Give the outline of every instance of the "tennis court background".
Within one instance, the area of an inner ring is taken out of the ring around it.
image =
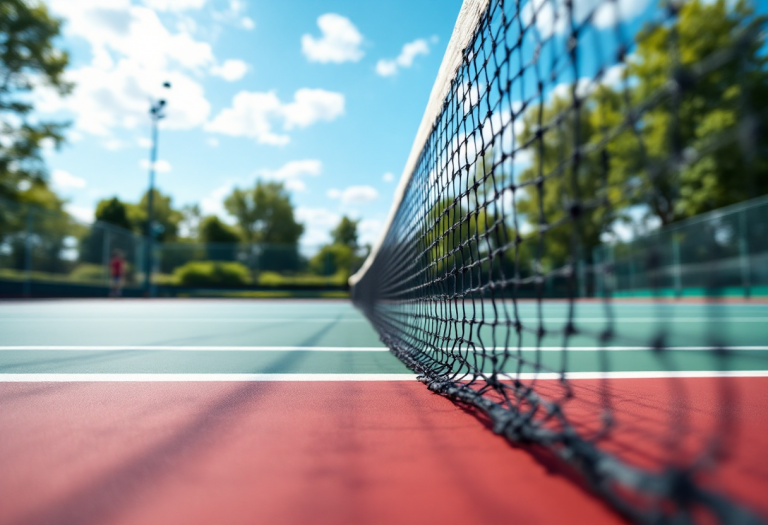
[[[427,390],[380,342],[367,321],[346,301],[125,300],[121,301],[36,301],[0,303],[0,462],[5,466],[0,475],[0,523],[207,522],[408,522],[440,520],[449,523],[517,518],[532,522],[564,521],[576,513],[595,523],[621,520],[541,449],[513,448],[483,425],[476,415]],[[757,303],[721,304],[735,343],[745,347],[740,378],[727,378],[740,397],[731,456],[712,483],[749,505],[767,512],[762,496],[768,486],[768,463],[760,452],[761,437],[768,426],[767,371],[750,365],[766,361],[749,357],[768,351],[760,346],[768,305]],[[616,449],[652,461],[661,451],[648,436],[670,423],[668,381],[642,357],[652,350],[620,350],[614,370],[645,379],[612,379],[618,418],[632,417],[612,442]],[[712,424],[720,407],[711,387],[715,368],[696,358],[696,350],[680,350],[678,370],[691,396],[685,401],[693,427]],[[673,304],[675,329],[694,338],[701,328],[697,316],[705,304]],[[618,316],[637,320],[617,325],[633,331],[650,305],[643,302],[617,302]],[[593,379],[576,380],[580,399],[588,399]],[[583,304],[585,324],[596,322],[590,303]],[[580,366],[588,373],[589,358]]]

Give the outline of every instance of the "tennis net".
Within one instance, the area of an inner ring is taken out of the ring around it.
[[[430,389],[471,407],[509,440],[540,446],[578,472],[592,489],[636,522],[689,522],[710,516],[723,523],[761,522],[745,505],[701,480],[716,470],[728,453],[735,422],[727,410],[698,427],[686,411],[686,356],[697,355],[693,367],[720,376],[746,366],[744,359],[761,360],[754,368],[765,370],[766,353],[754,346],[738,348],[725,338],[724,289],[718,282],[716,264],[698,290],[700,304],[691,304],[693,331],[679,331],[675,306],[658,294],[663,251],[646,231],[661,230],[680,220],[767,193],[768,143],[764,129],[768,104],[768,74],[765,57],[765,19],[749,2],[583,0],[465,0],[399,185],[386,228],[361,270],[351,278],[353,302],[365,313],[390,349],[422,378]],[[644,249],[632,259],[646,270],[649,299],[630,312],[611,299],[617,282],[609,248],[632,244]],[[616,379],[646,376],[663,379],[667,406],[635,414]],[[730,381],[713,381],[714,394],[728,407],[738,401]],[[719,246],[735,232],[713,224],[699,235],[711,235],[713,242],[690,246]],[[638,352],[631,367],[621,365],[630,352]],[[585,369],[587,353],[595,364]],[[752,341],[766,340],[757,332]]]

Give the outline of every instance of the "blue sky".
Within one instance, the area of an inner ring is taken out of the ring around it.
[[[157,186],[174,199],[175,206],[200,202],[204,211],[226,217],[220,201],[235,186],[252,185],[257,177],[283,180],[291,191],[299,218],[307,226],[303,244],[320,244],[343,213],[360,218],[364,242],[374,240],[386,216],[461,5],[461,0],[390,0],[386,2],[295,0],[48,0],[52,11],[67,20],[62,44],[71,54],[70,78],[78,84],[74,94],[62,100],[43,90],[38,95],[38,107],[44,115],[71,118],[70,142],[60,151],[46,154],[55,190],[69,199],[68,210],[84,220],[90,219],[98,200],[115,195],[134,203],[147,188],[149,121],[147,113],[151,96],[165,96],[168,101],[168,117],[161,127]],[[166,79],[174,85],[167,93],[160,87]]]
[[[73,95],[63,100],[42,89],[35,92],[40,112],[73,120],[69,143],[61,152],[47,151],[52,181],[58,192],[69,199],[68,210],[79,218],[90,221],[97,201],[114,195],[134,203],[147,188],[150,96],[164,96],[168,101],[168,117],[162,124],[157,186],[179,206],[199,202],[205,214],[214,213],[229,221],[221,201],[236,186],[252,186],[257,177],[283,181],[291,192],[299,220],[305,225],[304,246],[323,244],[343,213],[359,219],[362,242],[374,242],[384,222],[458,14],[461,0],[389,0],[385,2],[333,0],[47,0],[53,11],[67,20],[62,44],[73,57],[69,75],[78,87]],[[624,66],[615,64],[616,45],[614,23],[621,21],[625,38],[630,38],[644,22],[662,13],[653,0],[579,0],[574,13],[577,19],[595,10],[590,29],[582,33],[579,49],[579,91],[588,92],[601,66],[605,72],[597,81],[612,85],[620,80]],[[543,48],[540,62],[547,65],[551,52],[565,58],[565,3],[531,0],[522,6],[525,22],[535,22],[541,37],[556,36]],[[569,93],[575,72],[567,66],[543,86],[543,98]],[[512,96],[536,97],[534,70],[530,68],[513,85]],[[516,135],[523,122],[507,112],[493,115],[488,122],[513,126]],[[488,86],[476,83],[467,110],[475,111]],[[517,173],[531,161],[526,151],[516,152]],[[167,92],[160,87],[168,79],[174,86]],[[764,3],[756,3],[759,12],[768,9]]]

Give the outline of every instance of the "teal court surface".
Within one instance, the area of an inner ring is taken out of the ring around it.
[[[576,514],[593,523],[619,523],[622,519],[543,453],[513,446],[490,432],[473,414],[430,392],[382,343],[367,319],[347,301],[153,300],[0,302],[0,519],[0,523],[430,523],[486,522],[503,519],[532,523],[565,520]],[[685,403],[690,427],[706,429],[716,422],[723,381],[740,403],[732,416],[731,454],[713,484],[743,503],[767,512],[768,462],[763,450],[768,423],[768,303],[723,304],[614,302],[610,313],[617,335],[604,349],[595,346],[596,334],[605,329],[607,314],[600,302],[578,303],[575,323],[581,332],[571,338],[568,367],[583,393],[595,392],[596,382],[608,376],[625,431],[616,433],[614,448],[640,448],[646,462],[664,451],[637,445],[644,431],[662,434],[673,416],[669,406]],[[557,371],[562,364],[559,331],[568,320],[567,302],[545,303],[542,318],[547,331],[537,351],[534,332],[524,334],[519,356]],[[477,311],[489,324],[467,324],[472,337],[493,340],[492,313]],[[667,337],[666,359],[661,363],[648,336],[659,328],[660,318]],[[536,326],[540,315],[534,302],[522,303],[517,314],[524,325]],[[705,349],[715,338],[732,353],[726,366]],[[472,351],[459,347],[440,350],[466,356]],[[604,356],[608,354],[610,373],[604,372]]]

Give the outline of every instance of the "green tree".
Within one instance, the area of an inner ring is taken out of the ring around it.
[[[208,243],[237,243],[241,241],[240,236],[236,230],[230,226],[224,223],[217,216],[208,216],[201,219],[199,229],[201,241]]]
[[[167,242],[177,240],[178,236],[179,225],[183,218],[183,214],[172,207],[172,197],[164,195],[157,189],[153,189],[153,219],[156,225],[157,225],[155,239],[160,242]],[[135,231],[145,234],[147,224],[148,191],[142,197],[138,205],[128,204],[127,207],[128,217]]]
[[[128,213],[128,206],[116,197],[109,199],[104,199],[98,202],[95,214],[96,223],[90,227],[86,234],[82,237],[80,247],[80,260],[84,262],[105,264],[105,258],[110,256],[110,251],[116,248],[122,251],[127,260],[133,260],[135,256],[135,239],[129,232],[121,232],[112,226],[131,231],[132,227]],[[105,227],[105,223],[111,226]]]
[[[322,247],[309,261],[309,269],[313,274],[326,276],[343,274],[345,280],[353,272],[362,265],[364,257],[357,253],[359,246],[357,228],[359,221],[352,220],[344,215],[338,224],[331,232],[332,242]]]
[[[556,97],[542,107],[533,107],[526,113],[519,143],[531,143],[532,165],[522,173],[517,207],[531,232],[523,236],[527,252],[542,263],[544,271],[563,265],[571,256],[589,261],[603,234],[610,232],[618,220],[630,221],[629,210],[633,205],[665,224],[768,192],[768,179],[757,175],[768,171],[768,137],[755,135],[744,141],[740,123],[768,115],[768,74],[765,56],[761,54],[766,37],[754,29],[765,23],[765,17],[754,16],[746,1],[706,3],[698,0],[684,4],[674,24],[649,25],[637,35],[637,51],[628,59],[626,92],[600,85],[575,109],[570,97]],[[726,62],[708,73],[697,73],[707,61],[724,52],[733,53]],[[693,78],[697,74],[695,81],[684,83],[679,95],[665,93],[671,78]],[[643,108],[633,128],[625,124],[636,108]],[[749,107],[753,115],[743,113]]]
[[[358,235],[357,228],[360,220],[350,220],[347,216],[343,216],[341,220],[331,233],[333,243],[347,246],[353,249],[358,248]]]
[[[572,257],[591,260],[592,252],[615,219],[614,208],[626,206],[626,200],[617,181],[611,180],[603,152],[600,148],[587,148],[602,141],[608,116],[620,115],[610,108],[620,100],[616,94],[606,89],[602,89],[576,112],[570,99],[555,97],[546,107],[538,107],[526,114],[520,143],[531,141],[532,164],[519,176],[523,189],[517,202],[517,210],[529,233],[522,235],[526,257],[534,256],[542,265],[540,269],[545,272],[563,265]],[[540,120],[548,130],[535,140]],[[575,146],[581,150],[578,161],[574,163]],[[620,177],[625,173],[618,170],[614,173]],[[613,207],[605,206],[606,201],[613,202]],[[611,152],[613,143],[604,149]],[[525,268],[527,273],[534,268]]]
[[[303,225],[296,221],[292,202],[282,183],[257,181],[253,189],[243,189],[235,188],[231,194],[224,200],[226,210],[237,220],[246,241],[275,244],[296,245],[304,229]]]
[[[101,200],[97,205],[95,216],[96,220],[107,223],[129,230],[132,228],[128,216],[127,206],[116,197],[112,197],[114,198]]]
[[[624,152],[630,174],[639,174],[642,187],[637,200],[649,206],[650,212],[665,224],[750,198],[768,192],[768,134],[756,131],[768,118],[768,59],[765,53],[765,26],[768,17],[756,15],[747,0],[706,2],[698,0],[682,4],[676,23],[650,25],[638,34],[636,52],[628,67],[628,76],[637,83],[632,89],[632,103],[640,104],[658,93],[673,78],[689,78],[679,96],[670,96],[644,113],[639,128],[640,143]],[[728,59],[711,71],[703,74],[694,72],[712,60],[722,60],[723,52]]]
[[[347,279],[354,265],[355,255],[353,250],[349,245],[338,243],[333,243],[322,247],[310,260],[309,265],[310,271],[317,275],[330,276],[342,272]]]
[[[197,240],[200,236],[200,228],[202,219],[202,215],[200,207],[198,204],[187,204],[182,207],[181,211],[183,218],[179,225],[179,230],[186,239]]]
[[[48,139],[58,147],[63,141],[66,124],[42,121],[29,118],[34,109],[29,93],[37,86],[47,86],[62,95],[69,93],[73,85],[64,80],[64,70],[70,60],[67,53],[55,47],[54,42],[60,34],[61,21],[50,14],[47,7],[42,2],[33,0],[3,0],[0,4],[0,138],[0,196],[19,198],[19,184],[43,181],[47,175],[41,152],[42,145]]]

